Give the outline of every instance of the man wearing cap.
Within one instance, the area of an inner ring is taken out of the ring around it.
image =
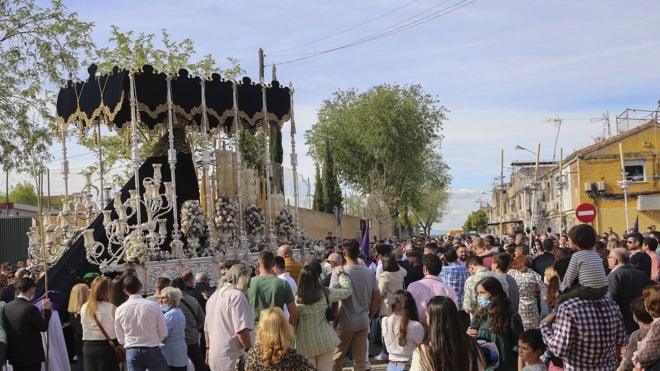
[[[86,273],[83,277],[83,279],[87,285],[87,286],[91,286],[91,282],[97,277],[99,276],[99,274],[95,272],[88,272],[90,273]]]

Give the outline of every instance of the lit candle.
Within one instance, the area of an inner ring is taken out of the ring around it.
[[[87,172],[83,175],[85,176],[86,184],[88,186],[92,185],[92,183],[91,178],[92,174],[91,172]]]
[[[621,164],[621,170],[624,171],[625,171],[624,156],[623,152],[622,143],[619,143],[620,160]]]

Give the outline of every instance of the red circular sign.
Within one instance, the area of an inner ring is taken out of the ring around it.
[[[596,208],[593,204],[589,203],[583,203],[578,205],[575,212],[576,218],[580,221],[584,223],[589,223],[593,221],[596,217],[597,211],[596,213]]]

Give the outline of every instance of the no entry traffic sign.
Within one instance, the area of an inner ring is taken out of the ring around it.
[[[576,218],[580,221],[584,223],[589,223],[593,221],[596,217],[596,208],[593,204],[589,203],[583,203],[578,205],[576,209]]]

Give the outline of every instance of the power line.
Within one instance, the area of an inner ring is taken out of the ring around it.
[[[329,49],[317,52],[312,52],[305,56],[282,62],[274,62],[273,64],[279,65],[292,63],[308,59],[325,54],[343,49],[359,45],[389,36],[423,24],[440,17],[454,12],[479,0],[462,0],[456,3],[443,8],[423,17],[419,18],[419,16],[447,2],[448,0],[439,4],[393,25],[352,42]]]
[[[358,24],[342,30],[325,37],[312,41],[293,47],[285,49],[272,52],[271,56],[288,56],[285,54],[278,54],[293,50],[298,49],[302,47],[308,46],[334,37],[347,32],[355,29],[372,22],[394,13],[404,8],[409,6],[418,1],[419,0],[413,0],[405,4],[392,10],[367,20]]]

